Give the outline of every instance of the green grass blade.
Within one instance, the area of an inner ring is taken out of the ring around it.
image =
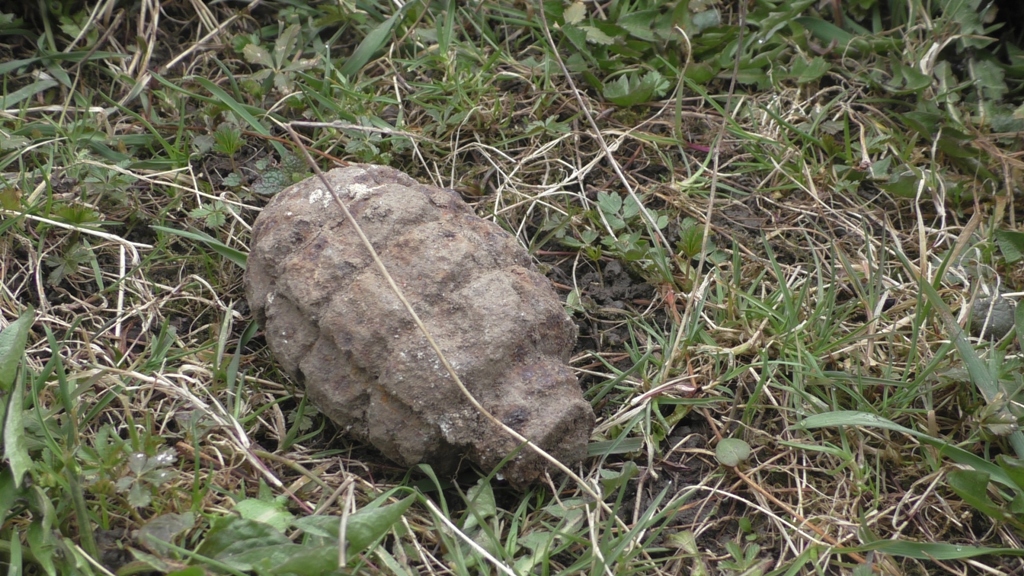
[[[842,29],[831,23],[818,18],[808,17],[798,17],[793,20],[805,27],[813,36],[827,44],[834,41],[840,48],[846,46],[855,39],[854,35]]]
[[[402,18],[409,7],[415,4],[415,2],[408,2],[390,17],[371,31],[357,47],[339,70],[343,76],[350,78],[358,72],[386,42],[395,24]]]
[[[438,43],[439,53],[443,55],[447,54],[453,35],[454,17],[458,7],[454,0],[448,0],[445,9],[444,17],[440,24],[440,28],[438,32]]]
[[[154,225],[150,227],[158,231],[172,234],[205,244],[213,250],[225,258],[234,263],[244,270],[246,267],[247,255],[243,252],[225,245],[219,240],[197,230],[186,231],[168,227]]]
[[[644,444],[643,438],[637,437],[624,437],[613,440],[593,442],[588,445],[588,456],[608,456],[616,454],[631,453],[636,452],[642,449]]]
[[[228,107],[241,118],[245,120],[254,131],[265,136],[270,136],[270,131],[240,103],[220,87],[205,78],[199,77],[195,80],[210,92],[220,102]],[[284,145],[274,140],[268,140],[279,154],[283,155],[285,151]]]
[[[58,82],[49,79],[36,81],[5,96],[0,98],[0,108],[6,109],[14,107],[20,102],[48,89],[57,86]]]
[[[204,102],[222,104],[226,106],[249,124],[253,131],[265,136],[271,136],[270,131],[258,121],[250,110],[252,107],[244,105],[236,100],[221,88],[215,84],[204,78],[194,78],[197,82],[209,91],[214,97],[209,97],[189,91],[174,83],[169,81],[154,72],[153,78],[165,86],[175,91]],[[285,154],[287,149],[277,140],[267,139],[279,155]],[[265,111],[253,108],[259,112],[266,113]]]
[[[928,542],[915,542],[895,540],[884,540],[855,548],[838,549],[837,552],[857,552],[876,551],[895,556],[925,560],[953,560],[987,555],[1024,556],[1024,549],[1012,548],[996,548]]]
[[[969,452],[927,434],[902,426],[875,414],[856,411],[837,411],[813,415],[790,427],[795,430],[806,430],[825,427],[854,426],[882,428],[911,435],[923,442],[939,449],[940,453],[958,463],[989,474],[991,479],[1016,491],[1016,483],[998,466]]]
[[[972,381],[978,388],[987,402],[991,404],[996,400],[1000,392],[1000,388],[995,378],[977,355],[973,347],[948,306],[942,299],[933,285],[917,274],[916,269],[906,256],[902,250],[895,250],[905,269],[918,278],[918,284],[929,304],[933,306],[947,332],[950,339],[956,347]],[[1024,458],[1024,434],[1019,429],[1009,434],[1008,439],[1018,458]]]

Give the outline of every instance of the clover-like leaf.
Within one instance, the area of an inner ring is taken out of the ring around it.
[[[291,183],[289,176],[283,171],[279,169],[269,169],[262,174],[261,178],[252,184],[251,189],[254,193],[267,196],[276,194],[282,190]]]
[[[668,87],[668,82],[658,73],[654,71],[649,71],[641,77],[636,73],[625,74],[605,84],[603,92],[604,97],[614,103],[623,106],[630,106],[646,102],[664,95]]]
[[[244,57],[248,62],[261,65],[270,68],[274,67],[274,62],[272,57],[266,49],[259,45],[254,43],[246,44],[242,51]]]
[[[586,14],[586,9],[583,3],[578,1],[574,3],[564,10],[563,17],[565,24],[577,24],[583,20]]]
[[[586,40],[591,43],[603,45],[609,45],[614,43],[614,38],[610,36],[598,28],[591,26],[580,26],[578,27],[586,33]]]
[[[729,467],[735,467],[749,458],[751,451],[750,445],[741,439],[735,438],[724,438],[718,444],[715,451],[716,457],[720,464]]]
[[[959,469],[948,472],[947,478],[950,488],[968,504],[985,514],[994,519],[1001,520],[1005,517],[1005,513],[990,497],[987,492],[987,488],[990,478],[987,473],[975,470],[968,470]]]

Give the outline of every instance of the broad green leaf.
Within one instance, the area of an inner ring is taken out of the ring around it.
[[[765,71],[760,68],[740,68],[735,75],[736,81],[742,84],[757,85],[759,88],[770,84],[769,79]],[[731,67],[717,75],[721,79],[729,79],[732,75],[732,69]]]
[[[771,12],[765,17],[756,23],[761,29],[758,34],[758,37],[761,42],[768,42],[776,32],[789,24],[795,18],[807,8],[816,2],[816,0],[795,0],[795,1],[778,4],[785,10],[777,12]]]
[[[698,33],[721,24],[721,14],[717,8],[709,8],[709,9],[693,14],[691,20],[692,24]]]
[[[6,522],[8,516],[14,507],[17,500],[24,497],[24,493],[15,484],[13,475],[8,467],[0,467],[0,523]]]
[[[1024,343],[1024,305],[1018,305],[1015,307],[1014,322],[1017,338],[1019,343]]]
[[[408,507],[415,501],[416,496],[412,495],[396,503],[369,510],[365,509],[359,511],[349,517],[346,531],[347,549],[349,556],[362,552],[372,543],[388,532],[391,528],[402,516]]]
[[[243,57],[249,62],[272,68],[275,64],[269,52],[261,46],[255,43],[249,43],[243,49]]]
[[[902,92],[917,93],[931,85],[932,80],[930,75],[926,75],[913,66],[907,66],[902,64],[897,61],[893,61],[891,65],[893,70],[893,77],[887,85],[897,92]]]
[[[482,522],[496,515],[497,511],[496,503],[491,484],[488,478],[484,477],[479,480],[475,485],[468,490],[466,499],[468,507],[465,521],[462,528],[467,531],[478,525]]]
[[[830,64],[821,57],[816,57],[812,59],[800,73],[797,79],[798,84],[805,84],[816,81],[823,77],[830,69]]]
[[[957,46],[958,52],[964,48],[983,48],[995,40],[984,36],[985,27],[981,19],[981,13],[978,9],[979,4],[978,0],[937,0],[936,4],[941,7],[943,19],[946,25],[954,24],[959,27],[959,34],[957,34]]]
[[[654,31],[654,27],[659,19],[663,17],[658,9],[651,9],[649,10],[641,10],[627,14],[621,17],[616,21],[616,25],[626,30],[631,36],[647,42],[656,42],[658,38]]]
[[[833,24],[818,18],[808,17],[798,17],[792,21],[803,26],[816,38],[827,45],[834,41],[840,50],[844,49],[855,39],[854,35],[838,27]]]
[[[622,217],[627,220],[639,214],[640,210],[639,204],[634,200],[632,196],[628,196],[623,200]]]
[[[751,453],[750,445],[743,440],[736,438],[723,438],[717,445],[715,450],[716,458],[720,464],[729,467],[734,467],[747,460]]]
[[[339,532],[339,519],[335,516],[302,516],[294,519],[292,526],[303,531],[309,535],[324,538],[328,538],[337,539]]]
[[[207,576],[208,573],[198,566],[179,571],[173,571],[171,564],[159,556],[145,552],[136,548],[129,548],[129,550],[135,560],[135,565],[148,567],[157,573],[164,574],[168,576]],[[192,570],[197,568],[200,570],[198,575]]]
[[[905,89],[917,93],[932,86],[932,77],[922,72],[915,66],[905,66],[902,70],[902,74],[906,83]]]
[[[215,518],[212,522],[212,526],[197,552],[201,555],[217,559],[223,559],[255,549],[274,545],[291,544],[290,540],[283,534],[269,525],[232,515]]]
[[[587,36],[585,31],[574,25],[567,25],[562,28],[563,32],[573,45],[578,51],[574,56],[589,55],[589,48],[587,45]]]
[[[893,156],[887,156],[871,163],[869,170],[869,176],[873,179],[880,179],[888,177],[890,173]]]
[[[268,524],[283,533],[291,524],[294,517],[284,506],[284,501],[268,501],[252,498],[241,500],[235,505],[234,510],[244,518]]]
[[[37,484],[23,490],[21,494],[28,503],[28,508],[32,513],[34,518],[38,518],[42,520],[42,529],[46,532],[53,536],[55,532],[53,528],[55,524],[60,522],[57,511],[52,500],[52,496]]]
[[[375,505],[382,500],[379,498],[362,509],[349,516],[346,530],[347,552],[350,557],[365,551],[369,545],[388,532],[415,500],[417,496],[409,496],[398,502],[382,506]],[[309,516],[295,519],[293,525],[312,535],[337,539],[339,535],[339,518],[335,516]],[[335,562],[337,559],[337,545],[333,546]],[[388,494],[381,497],[388,498]]]
[[[701,85],[705,84],[714,78],[716,73],[716,70],[712,68],[710,64],[706,62],[700,62],[696,63],[692,63],[685,68],[685,77],[696,84]]]
[[[618,490],[639,474],[639,470],[636,464],[632,460],[628,460],[623,463],[620,470],[601,469],[600,474],[600,480],[602,494],[608,495]]]
[[[1020,491],[1024,492],[1024,462],[1018,459],[1009,457],[1005,455],[1001,454],[996,456],[996,462],[1016,484]]]
[[[13,476],[15,486],[20,488],[24,474],[32,469],[32,462],[27,449],[23,422],[24,386],[24,373],[16,379],[15,386],[8,399],[3,432],[3,449],[4,459],[9,463]]]
[[[666,544],[678,549],[687,554],[699,554],[699,548],[694,533],[689,530],[684,530],[680,532],[673,532],[666,537]]]
[[[629,106],[646,102],[663,95],[668,85],[664,78],[657,72],[649,71],[642,78],[636,73],[624,74],[609,82],[604,83],[603,96],[614,103],[623,106]]]
[[[609,82],[605,82],[603,93],[605,98],[617,104],[627,106],[644,101],[638,95],[639,85],[635,75],[620,75],[619,77]]]
[[[19,365],[26,346],[28,331],[34,320],[34,309],[29,306],[18,319],[10,324],[0,332],[0,391],[9,392],[13,386]]]
[[[297,43],[301,27],[298,23],[291,25],[282,32],[275,42],[274,54],[275,64],[279,65],[285,62],[292,54]]]
[[[252,192],[262,195],[270,196],[278,193],[292,183],[288,174],[281,170],[277,169],[267,169],[258,180],[251,185]]]
[[[321,574],[330,573],[332,568],[336,568],[338,563],[336,545],[329,546],[324,545],[313,547],[288,542],[286,543],[251,546],[244,550],[234,550],[229,554],[221,554],[216,559],[229,565],[240,571],[253,571],[260,575],[293,574]],[[304,568],[303,572],[293,569],[280,569],[281,566],[290,564],[299,561]]]
[[[192,529],[195,525],[195,516],[191,511],[183,514],[166,513],[151,519],[138,530],[138,540],[152,550],[166,551],[166,547],[160,547],[165,543],[173,543],[175,538],[180,534]]]
[[[901,115],[897,114],[893,115],[904,122],[911,128],[929,139],[933,138],[936,129],[942,127],[944,118],[940,113],[925,110],[911,111]]]
[[[263,573],[270,574],[330,574],[338,572],[338,549],[335,543],[313,547],[295,544],[277,547],[272,550],[263,551],[268,555],[268,561],[259,563],[267,568]],[[336,524],[338,519],[334,518]]]
[[[128,504],[136,508],[143,508],[148,506],[152,501],[152,496],[151,489],[140,481],[135,481],[130,484],[127,498]]]
[[[1004,520],[1005,514],[1001,508],[991,500],[987,493],[987,488],[990,478],[988,474],[974,470],[952,470],[947,475],[947,480],[950,486],[964,501],[983,513],[996,520]]]
[[[1024,516],[1024,492],[1018,492],[1011,501],[1009,507],[1009,512],[1013,515],[1019,518],[1019,517]]]
[[[1024,233],[1015,231],[999,229],[995,231],[994,235],[997,244],[1003,256],[1007,263],[1012,264],[1024,258]]]
[[[45,573],[49,576],[56,576],[58,573],[53,561],[55,556],[59,554],[59,542],[55,539],[52,531],[44,527],[44,522],[40,519],[34,519],[30,525],[26,535],[26,539],[33,556]]]
[[[145,453],[139,452],[134,452],[128,455],[127,462],[128,466],[133,475],[137,476],[141,476],[144,472],[148,471],[147,466],[149,459]]]
[[[583,25],[578,27],[585,32],[587,41],[591,43],[602,45],[609,45],[614,43],[614,38],[610,36],[600,29],[596,27]]]
[[[581,526],[587,514],[588,507],[592,504],[588,500],[573,498],[569,498],[554,502],[543,509],[546,513],[560,520],[563,527]],[[570,530],[565,533],[571,533]]]
[[[979,159],[981,156],[979,150],[968,145],[969,137],[965,134],[956,132],[952,128],[946,127],[943,132],[937,143],[937,148],[944,153],[954,158],[963,159]]]
[[[911,199],[916,197],[919,188],[920,178],[915,174],[911,172],[904,172],[898,175],[894,175],[888,182],[878,183],[879,187],[889,193],[899,198]]]
[[[622,206],[622,199],[620,195],[604,192],[598,192],[597,202],[602,211],[607,215],[614,215],[618,213]]]
[[[565,24],[573,25],[577,24],[583,20],[586,14],[586,9],[584,3],[577,1],[565,9],[563,13],[563,17]]]
[[[303,516],[296,519],[291,525],[308,534],[325,538],[338,539],[338,523],[341,520],[335,516]]]
[[[555,535],[550,532],[543,530],[535,530],[519,538],[517,544],[520,548],[524,548],[530,551],[530,554],[522,556],[516,560],[513,571],[517,574],[530,574],[535,567],[551,557],[550,548],[555,541]]]

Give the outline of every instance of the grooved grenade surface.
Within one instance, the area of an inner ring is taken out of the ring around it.
[[[501,472],[513,483],[526,484],[541,475],[547,464],[484,417],[469,404],[372,261],[351,224],[319,179],[314,176],[277,194],[256,220],[245,279],[246,297],[265,330],[269,346],[283,369],[304,383],[312,402],[355,438],[371,443],[388,457],[406,466],[426,462],[443,472],[451,471],[466,457],[487,472],[511,454],[516,453]],[[569,466],[583,459],[595,416],[567,363],[577,332],[547,279],[535,271],[525,250],[500,227],[475,215],[456,193],[421,184],[398,170],[380,166],[356,165],[327,172],[327,177],[355,217],[394,278],[472,394],[492,414]]]

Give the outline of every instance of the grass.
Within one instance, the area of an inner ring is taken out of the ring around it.
[[[265,3],[244,6],[143,0],[137,3],[38,3],[0,14],[0,275],[0,388],[3,392],[3,468],[0,472],[0,560],[11,574],[772,574],[1013,574],[1024,570],[1024,435],[1019,431],[1023,313],[1001,341],[983,340],[971,303],[998,291],[1015,300],[1024,285],[1019,215],[1024,119],[1024,31],[1010,2],[998,13],[976,1],[870,0],[843,3],[791,2],[415,2]],[[455,189],[482,214],[514,233],[558,288],[582,332],[573,363],[599,418],[578,482],[556,475],[525,491],[512,490],[487,469],[438,478],[429,468],[400,469],[335,429],[276,366],[244,301],[241,283],[252,221],[274,192],[312,174],[283,127],[291,124],[322,169],[354,161],[390,164],[429,184]]]

